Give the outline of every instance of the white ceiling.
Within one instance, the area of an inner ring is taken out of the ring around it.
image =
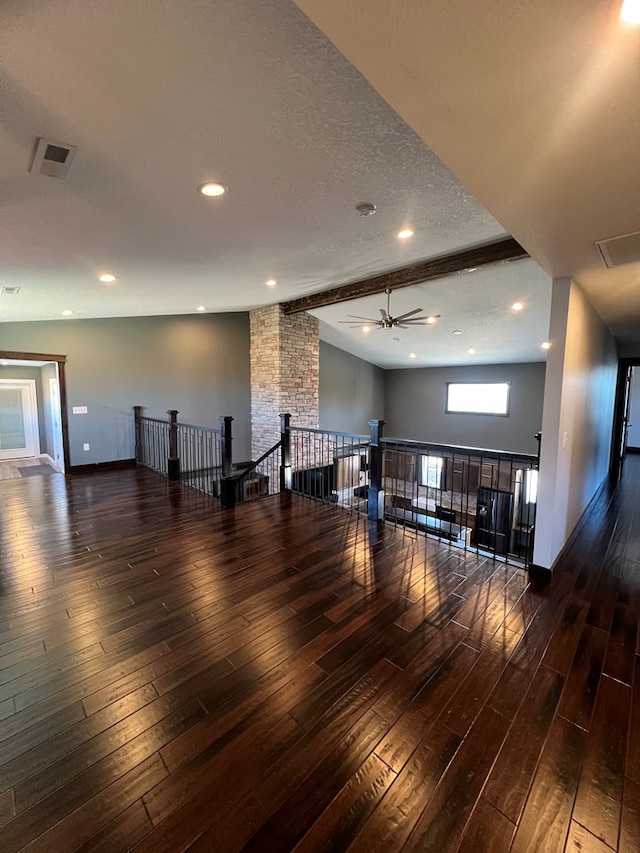
[[[522,261],[393,293],[392,304],[442,313],[438,327],[412,331],[425,339],[412,345],[420,363],[457,363],[471,345],[481,361],[542,359],[539,345],[548,328],[549,275],[577,274],[591,295],[608,291],[614,279],[626,297],[620,320],[635,328],[640,302],[628,269],[613,270],[605,283],[590,241],[639,228],[637,139],[638,83],[626,72],[639,47],[635,34],[605,64],[599,39],[611,31],[615,3],[567,2],[571,15],[550,2],[500,4],[455,2],[367,0],[300,2],[379,91],[380,95],[290,0],[110,0],[5,0],[0,6],[0,285],[21,287],[17,296],[0,295],[0,321],[57,319],[66,307],[78,318],[190,313],[201,303],[210,311],[240,310],[287,299],[512,234],[540,262]],[[406,341],[396,342],[384,331],[358,337],[336,320],[376,309],[384,296],[319,310],[325,339],[380,364],[397,365]],[[78,154],[64,182],[27,172],[36,136],[78,146]],[[195,188],[207,179],[219,179],[231,187],[227,198],[210,200],[198,195]],[[524,36],[540,16],[557,23],[559,45],[540,23],[542,41]],[[568,104],[565,100],[577,68],[584,71],[584,85]],[[379,206],[374,217],[360,218],[354,206],[365,199]],[[484,204],[483,208],[417,135],[437,152]],[[574,22],[579,36],[591,35],[579,49],[564,39]],[[527,312],[516,317],[507,308],[515,298],[527,299]],[[115,286],[99,285],[96,275],[107,270],[119,275]],[[409,223],[417,232],[403,245],[393,235]],[[601,129],[589,110],[593,102],[604,110]],[[568,114],[553,112],[555,87]],[[611,322],[605,297],[595,307]],[[279,281],[273,290],[263,284],[271,276]],[[452,328],[465,330],[453,343]]]

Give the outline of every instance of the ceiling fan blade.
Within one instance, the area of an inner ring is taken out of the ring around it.
[[[379,321],[372,318],[360,317],[362,316],[354,315],[345,315],[354,319],[356,319],[366,321],[371,323],[375,323]],[[345,321],[341,321],[339,322],[343,322]]]
[[[442,316],[438,314],[431,314],[418,317],[413,317],[408,319],[402,321],[412,324],[419,325],[430,325],[426,322],[429,318],[438,319]],[[397,319],[402,319],[401,317]]]
[[[389,322],[392,320],[391,319],[389,315],[385,309],[381,308],[379,309],[383,322]]]
[[[403,321],[404,319],[416,314],[420,313],[423,309],[422,308],[418,308],[411,311],[410,311],[398,316],[399,317],[393,318],[397,321]]]

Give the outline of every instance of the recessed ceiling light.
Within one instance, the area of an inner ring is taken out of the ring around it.
[[[398,239],[405,240],[413,236],[415,232],[409,228],[400,230],[397,235]]]
[[[431,325],[436,323],[437,321],[437,317],[433,316],[428,316],[426,319],[426,323]]]
[[[624,21],[629,24],[636,25],[640,24],[640,0],[624,0],[621,10],[621,16]]]
[[[104,273],[99,276],[99,281],[103,283],[112,283],[116,281],[116,276],[111,273]]]
[[[224,195],[229,191],[227,186],[217,182],[208,182],[198,186],[198,191],[202,194],[208,197],[219,197]]]
[[[452,331],[453,335],[462,335],[463,333],[464,332],[460,329],[456,329]]]
[[[541,344],[541,348],[545,350],[549,350],[550,349],[552,345],[551,342],[547,341],[546,341]]]
[[[364,334],[365,333],[369,333],[370,331],[370,327],[368,326],[363,326],[362,330]]]
[[[524,306],[524,304],[520,302],[514,302],[511,307],[514,312],[518,312],[523,310]]]
[[[196,309],[198,312],[202,312],[206,311],[206,306],[202,305],[201,305],[196,308]]]
[[[273,287],[277,285],[277,280],[270,278],[265,282],[266,286],[271,287]]]
[[[471,348],[467,350],[468,354],[471,355],[475,354],[475,349]]]
[[[416,353],[412,352],[409,354],[409,358],[412,359],[418,358],[417,357]]]
[[[73,311],[69,309],[66,309],[61,312],[62,314],[62,316],[68,317],[74,315],[74,311]]]

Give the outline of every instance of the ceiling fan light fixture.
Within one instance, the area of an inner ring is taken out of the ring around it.
[[[422,308],[417,308],[403,313],[397,316],[391,316],[390,301],[391,289],[386,287],[387,303],[386,310],[379,307],[380,319],[355,315],[346,315],[351,319],[338,322],[348,324],[353,328],[360,328],[366,333],[372,327],[387,329],[399,328],[403,329],[435,323],[440,318],[440,314],[422,315]]]

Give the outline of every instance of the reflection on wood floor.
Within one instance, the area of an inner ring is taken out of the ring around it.
[[[636,462],[613,500],[603,495],[548,589],[530,589],[523,571],[391,528],[379,530],[350,512],[295,496],[276,496],[222,513],[213,499],[162,480],[146,470],[12,480],[0,488],[0,848],[9,851],[236,851],[416,850],[445,851],[636,851],[640,850],[640,671],[636,645],[640,598],[639,467]]]

